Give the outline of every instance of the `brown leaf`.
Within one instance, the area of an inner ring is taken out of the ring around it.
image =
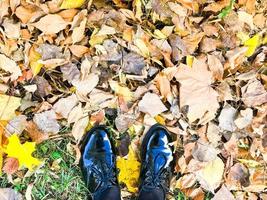
[[[217,191],[215,195],[212,199],[213,200],[221,200],[225,199],[230,200],[235,200],[234,196],[233,195],[225,185],[222,185],[222,186],[219,191]]]
[[[11,175],[15,173],[15,171],[16,173],[19,167],[19,161],[15,158],[6,158],[5,161],[3,168],[3,172],[5,172],[7,174]]]
[[[209,68],[211,71],[215,80],[217,80],[221,81],[223,77],[224,70],[223,66],[220,61],[216,56],[212,55],[208,55],[208,64]]]
[[[150,114],[153,118],[154,117],[159,114],[167,110],[167,109],[160,99],[159,96],[153,93],[148,92],[148,93],[145,94],[142,99],[139,103],[138,106],[140,111],[146,113]]]
[[[211,87],[212,79],[212,73],[207,70],[207,65],[203,61],[199,61],[196,58],[191,69],[189,66],[183,65],[179,66],[175,75],[176,80],[181,83],[180,92],[180,105],[181,107],[185,106],[189,106],[187,116],[190,122],[194,122],[195,120],[200,119],[200,123],[205,123],[210,120],[214,118],[217,110],[219,106],[217,99],[218,93]]]
[[[40,30],[45,34],[54,34],[59,32],[64,29],[65,29],[68,24],[60,15],[54,14],[49,14],[43,17],[37,22],[33,24],[34,26]]]
[[[48,134],[41,132],[36,124],[32,121],[28,121],[27,123],[26,121],[26,130],[29,136],[32,140],[33,141],[37,143],[38,144],[48,139]]]
[[[246,85],[241,88],[242,94],[242,99],[244,103],[248,106],[255,106],[260,105],[267,102],[267,93],[260,81],[256,79],[251,79]]]
[[[164,73],[160,72],[156,77],[154,80],[155,80],[157,88],[158,88],[162,96],[166,99],[167,99],[172,96],[171,90],[170,81]]]

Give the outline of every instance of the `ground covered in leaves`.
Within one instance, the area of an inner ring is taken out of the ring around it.
[[[209,199],[220,200],[267,199],[267,129],[266,125],[267,105],[267,39],[266,0],[114,0],[50,0],[0,0],[0,188],[0,199],[73,200],[86,199],[87,191],[82,180],[78,164],[80,157],[79,144],[83,139],[84,133],[96,124],[105,124],[111,132],[110,138],[116,147],[118,173],[123,199],[132,199],[137,195],[140,164],[140,145],[144,134],[152,124],[159,123],[165,125],[172,134],[175,159],[168,199]]]

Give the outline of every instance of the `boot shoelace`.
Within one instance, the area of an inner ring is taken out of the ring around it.
[[[99,159],[95,159],[95,162],[97,162],[97,166],[100,166],[100,168],[94,166],[88,167],[87,171],[88,175],[90,173],[94,176],[97,181],[98,184],[96,188],[96,190],[97,192],[101,185],[106,187],[101,187],[104,189],[108,187],[108,186],[115,185],[117,184],[116,173],[116,172],[114,169],[114,163],[113,161],[111,166],[108,166],[106,162],[107,161],[102,161],[104,160],[97,158]],[[89,183],[89,179],[88,181],[87,179],[87,183]],[[88,178],[88,180],[90,176],[87,176]],[[101,190],[102,192],[102,189]]]
[[[151,164],[149,162],[145,164],[145,169],[147,169],[146,173],[145,174],[145,178],[143,183],[143,187],[149,190],[161,187],[165,192],[169,191],[168,185],[167,183],[169,179],[170,171],[170,167],[165,168],[161,168],[158,173],[155,173],[154,166],[155,165]]]

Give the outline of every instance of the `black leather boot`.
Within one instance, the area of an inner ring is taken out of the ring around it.
[[[171,176],[173,155],[172,149],[169,145],[170,140],[171,142],[171,137],[169,133],[166,128],[158,124],[152,126],[145,136],[142,143],[141,148],[141,157],[142,163],[140,180],[141,182],[139,189],[139,200],[149,200],[151,199],[156,200],[161,200],[166,199],[166,194],[168,190]]]
[[[88,189],[91,193],[94,200],[103,199],[105,195],[112,195],[116,197],[113,199],[120,199],[120,192],[116,174],[115,157],[113,152],[111,143],[108,137],[108,132],[104,126],[96,126],[87,133],[81,148],[82,156],[80,162],[80,164],[85,182]],[[110,192],[113,194],[106,194]]]

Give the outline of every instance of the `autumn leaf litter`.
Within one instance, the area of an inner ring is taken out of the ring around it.
[[[195,199],[251,199],[267,199],[266,190],[267,134],[266,130],[267,100],[267,70],[266,65],[267,45],[267,34],[266,5],[264,1],[246,0],[197,1],[185,0],[168,1],[164,0],[135,1],[129,2],[117,0],[109,1],[75,1],[69,0],[41,2],[34,2],[11,0],[2,0],[0,4],[0,130],[0,170],[5,188],[0,189],[0,195],[7,199],[21,199],[23,195],[27,199],[42,197],[53,198],[48,191],[39,192],[39,177],[48,171],[51,180],[57,180],[62,170],[66,170],[66,165],[78,168],[77,164],[80,157],[79,144],[83,139],[86,132],[96,124],[106,124],[111,133],[111,140],[115,144],[117,152],[118,179],[121,185],[123,198],[130,198],[136,195],[140,168],[140,144],[145,133],[152,124],[159,123],[165,125],[172,135],[175,159],[168,200],[177,198],[181,195]],[[64,144],[62,155],[52,152],[52,159],[36,152],[49,150],[45,145],[54,143]],[[56,194],[59,199],[83,199],[85,191],[73,197],[60,193]],[[26,188],[19,188],[17,184],[22,184],[27,176],[31,180]],[[79,173],[69,171],[69,173],[79,177]]]

